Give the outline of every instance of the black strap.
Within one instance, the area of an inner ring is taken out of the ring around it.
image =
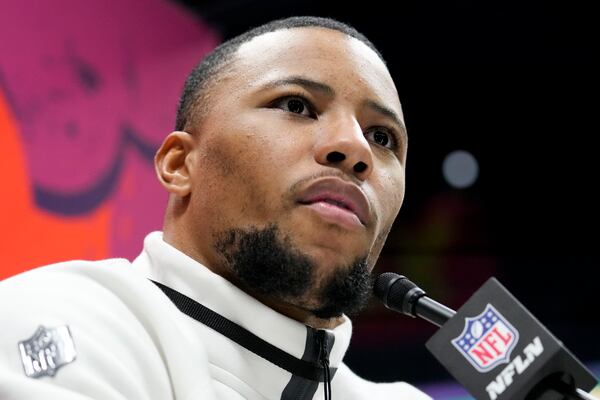
[[[297,358],[258,337],[251,332],[192,299],[177,291],[156,281],[151,281],[155,284],[164,292],[180,311],[218,332],[248,350],[270,362],[291,373],[313,381],[324,382],[325,376],[324,370],[322,364],[305,361]]]

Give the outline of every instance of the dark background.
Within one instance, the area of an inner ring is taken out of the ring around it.
[[[490,276],[495,276],[585,363],[600,359],[599,331],[600,258],[595,250],[598,226],[597,195],[598,69],[593,59],[595,14],[589,8],[575,2],[438,1],[369,2],[267,1],[182,1],[227,39],[272,19],[296,15],[312,15],[336,18],[352,25],[367,36],[382,52],[398,88],[410,137],[406,199],[377,270],[393,270],[406,275],[439,300],[456,309]],[[403,380],[425,382],[449,377],[424,348],[424,343],[436,329],[425,322],[394,314],[373,303],[367,312],[354,320],[354,339],[346,361],[359,374],[375,380]],[[479,162],[479,178],[470,189],[452,189],[443,178],[441,166],[445,155],[458,148],[471,152]]]

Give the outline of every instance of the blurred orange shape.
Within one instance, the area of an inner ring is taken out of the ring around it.
[[[57,216],[36,208],[32,198],[31,181],[28,175],[23,146],[27,145],[26,138],[21,139],[19,128],[4,95],[0,91],[0,148],[2,152],[0,159],[0,171],[2,171],[0,216],[2,235],[0,242],[0,280],[33,267],[71,259],[96,259],[105,258],[109,255],[108,235],[112,212],[110,203],[106,203],[86,215],[74,217]]]

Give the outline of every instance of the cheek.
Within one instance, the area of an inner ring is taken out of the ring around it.
[[[404,199],[405,189],[405,176],[403,168],[398,168],[394,169],[389,169],[390,172],[381,174],[376,189],[380,194],[379,199],[381,215],[380,228],[382,231],[390,228],[400,209]]]
[[[208,198],[213,205],[218,208],[228,206],[241,212],[246,212],[250,203],[257,204],[264,204],[263,194],[257,189],[261,187],[258,179],[260,175],[257,169],[256,155],[241,141],[233,141],[222,138],[207,142],[200,157],[199,168],[199,190],[203,192],[202,197]]]
[[[387,175],[382,178],[376,188],[380,194],[379,199],[379,206],[380,218],[375,238],[368,257],[368,265],[372,270],[384,245],[393,223],[401,207],[404,197],[405,187],[404,174],[399,174]]]
[[[199,200],[211,204],[213,211],[217,210],[230,221],[248,224],[256,224],[266,220],[275,213],[281,198],[281,178],[282,168],[275,165],[277,162],[271,153],[264,150],[270,148],[267,140],[259,135],[245,132],[238,133],[230,131],[228,135],[222,135],[202,142],[197,171],[200,178],[197,185],[197,190],[201,191]]]

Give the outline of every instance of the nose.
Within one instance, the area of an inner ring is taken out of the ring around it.
[[[361,180],[366,180],[373,168],[373,157],[371,148],[363,133],[358,121],[352,117],[339,117],[325,126],[318,138],[315,151],[315,159],[320,164],[341,169],[347,174],[355,176]]]

